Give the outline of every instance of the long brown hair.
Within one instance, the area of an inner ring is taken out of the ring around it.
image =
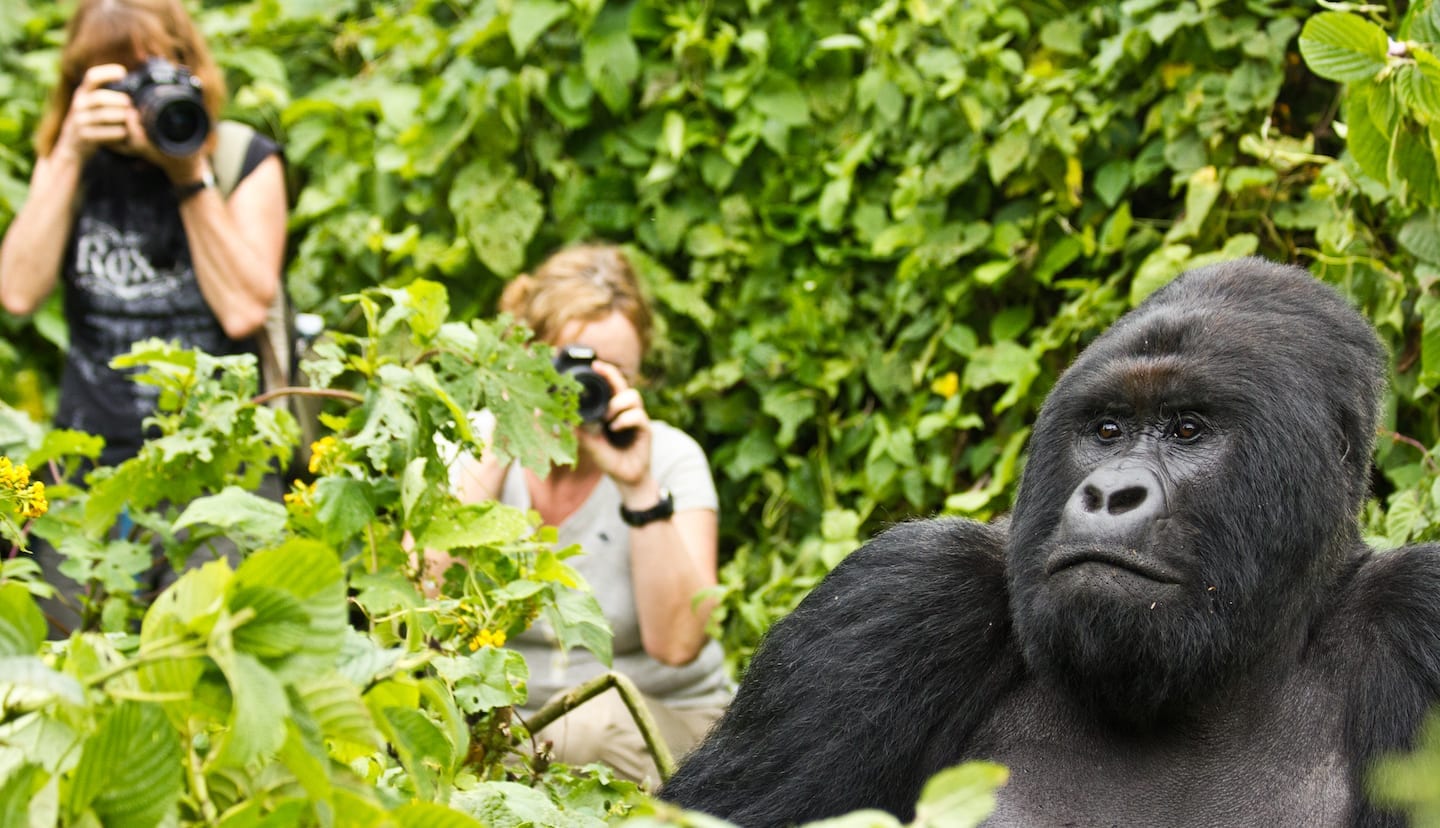
[[[107,63],[119,63],[133,71],[148,57],[162,57],[185,67],[201,81],[205,106],[213,122],[217,122],[226,98],[224,79],[203,38],[180,0],[80,0],[67,26],[66,41],[61,53],[59,81],[52,91],[46,113],[37,129],[36,144],[39,155],[46,156],[53,149],[76,90],[89,67]],[[212,149],[215,136],[213,129],[205,150]]]
[[[652,334],[653,317],[631,264],[619,248],[611,245],[585,244],[563,249],[547,258],[533,273],[519,275],[506,286],[499,304],[500,309],[528,326],[539,340],[555,345],[563,329],[573,321],[592,322],[605,318],[610,312],[618,312],[634,326],[644,354],[648,352]]]

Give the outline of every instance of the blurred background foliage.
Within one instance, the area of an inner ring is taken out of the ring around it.
[[[1346,292],[1376,324],[1392,353],[1394,385],[1380,438],[1367,534],[1384,545],[1440,535],[1440,298],[1440,194],[1433,147],[1440,85],[1428,54],[1440,15],[1427,3],[1323,4],[1333,16],[1311,27],[1322,3],[1293,0],[1147,0],[1076,4],[1044,0],[413,0],[215,0],[195,7],[232,87],[232,113],[285,145],[293,202],[287,286],[296,308],[322,314],[333,331],[358,331],[365,323],[339,296],[429,278],[448,289],[454,319],[490,315],[505,281],[565,242],[599,238],[627,244],[661,307],[666,328],[647,391],[654,413],[694,433],[709,450],[723,502],[721,632],[738,669],[764,630],[858,542],[890,522],[942,511],[988,519],[1010,507],[1035,411],[1058,374],[1096,332],[1183,268],[1251,253],[1302,264]],[[32,134],[54,76],[68,4],[0,0],[0,228],[24,200],[33,159]],[[42,421],[51,412],[65,329],[55,301],[29,320],[0,316],[0,399]]]

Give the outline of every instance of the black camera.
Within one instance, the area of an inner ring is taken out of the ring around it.
[[[584,345],[570,345],[560,350],[553,359],[554,366],[559,374],[573,378],[580,386],[578,413],[584,423],[603,423],[606,437],[612,445],[623,448],[632,443],[635,437],[633,430],[613,431],[606,422],[609,404],[613,395],[613,390],[608,380],[593,369],[592,364],[596,358],[594,350]]]
[[[186,69],[161,58],[151,58],[120,81],[107,84],[107,88],[127,93],[138,111],[141,123],[151,143],[163,153],[177,157],[193,155],[204,143],[211,129],[210,117],[205,107],[200,81]]]

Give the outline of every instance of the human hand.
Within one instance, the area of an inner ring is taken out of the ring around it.
[[[587,453],[604,473],[614,479],[622,489],[638,485],[649,476],[651,455],[651,434],[650,421],[640,393],[630,385],[623,373],[614,365],[597,359],[590,366],[609,383],[613,391],[604,423],[587,424],[579,430],[580,449]],[[626,434],[623,445],[615,445],[606,431]]]
[[[108,84],[122,80],[127,74],[126,68],[119,64],[100,64],[89,68],[76,89],[55,146],[55,151],[72,154],[80,162],[88,160],[100,146],[120,146],[129,139],[131,118],[138,124],[138,115],[128,94],[117,90],[104,88]]]

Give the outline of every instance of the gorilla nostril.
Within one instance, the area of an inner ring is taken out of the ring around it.
[[[1100,511],[1104,503],[1104,495],[1098,488],[1092,485],[1087,485],[1082,488],[1081,495],[1083,509],[1087,512],[1093,513]]]
[[[1144,487],[1135,486],[1122,489],[1112,494],[1109,499],[1107,506],[1107,510],[1110,514],[1117,515],[1126,513],[1142,505],[1146,499],[1147,493]]]

